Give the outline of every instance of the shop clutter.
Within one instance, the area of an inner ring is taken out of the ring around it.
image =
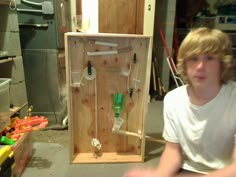
[[[21,136],[23,134],[27,132],[32,131],[38,130],[44,128],[45,128],[48,123],[48,121],[46,117],[42,116],[33,116],[31,117],[27,117],[23,119],[21,119],[18,117],[12,119],[11,124],[2,131],[0,140],[1,144],[9,145],[13,145]]]

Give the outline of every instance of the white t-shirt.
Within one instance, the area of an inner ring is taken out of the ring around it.
[[[163,135],[164,139],[170,142],[177,143],[181,145],[184,155],[184,160],[182,168],[187,170],[204,173],[207,173],[214,170],[222,168],[230,164],[234,145],[234,134],[236,134],[236,82],[231,81],[222,86],[217,96],[207,103],[202,106],[193,105],[190,101],[187,92],[186,85],[177,88],[169,92],[164,99],[164,128]]]

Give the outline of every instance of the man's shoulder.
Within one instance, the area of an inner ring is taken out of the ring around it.
[[[236,82],[234,81],[228,81],[225,85],[227,93],[228,92],[234,92],[236,95]]]
[[[227,85],[230,87],[234,87],[232,88],[236,89],[236,81],[227,81],[229,82],[225,85]]]
[[[180,101],[185,97],[187,93],[186,89],[186,85],[184,85],[179,87],[178,87],[168,92],[167,93],[164,99],[165,102],[169,102],[169,101],[173,103],[175,101]]]
[[[181,94],[185,94],[186,92],[186,85],[185,85],[178,87],[170,91],[166,94],[166,97],[179,96]]]

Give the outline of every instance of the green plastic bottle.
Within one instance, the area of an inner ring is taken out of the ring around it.
[[[124,95],[120,93],[116,93],[115,95],[114,93],[113,99],[113,103],[112,107],[114,112],[115,112],[115,117],[118,118],[119,118],[121,113],[124,109],[125,103],[125,99]]]

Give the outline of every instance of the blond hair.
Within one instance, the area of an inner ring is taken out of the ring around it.
[[[217,29],[210,29],[206,27],[202,27],[191,30],[182,42],[179,49],[178,54],[178,62],[177,66],[178,72],[183,80],[184,80],[184,82],[188,83],[188,78],[186,72],[186,60],[188,60],[191,56],[201,54],[213,54],[218,56],[221,62],[221,78],[220,78],[222,83],[226,82],[230,79],[229,76],[229,68],[231,67],[232,63],[232,44],[230,39],[228,35],[225,33]]]

